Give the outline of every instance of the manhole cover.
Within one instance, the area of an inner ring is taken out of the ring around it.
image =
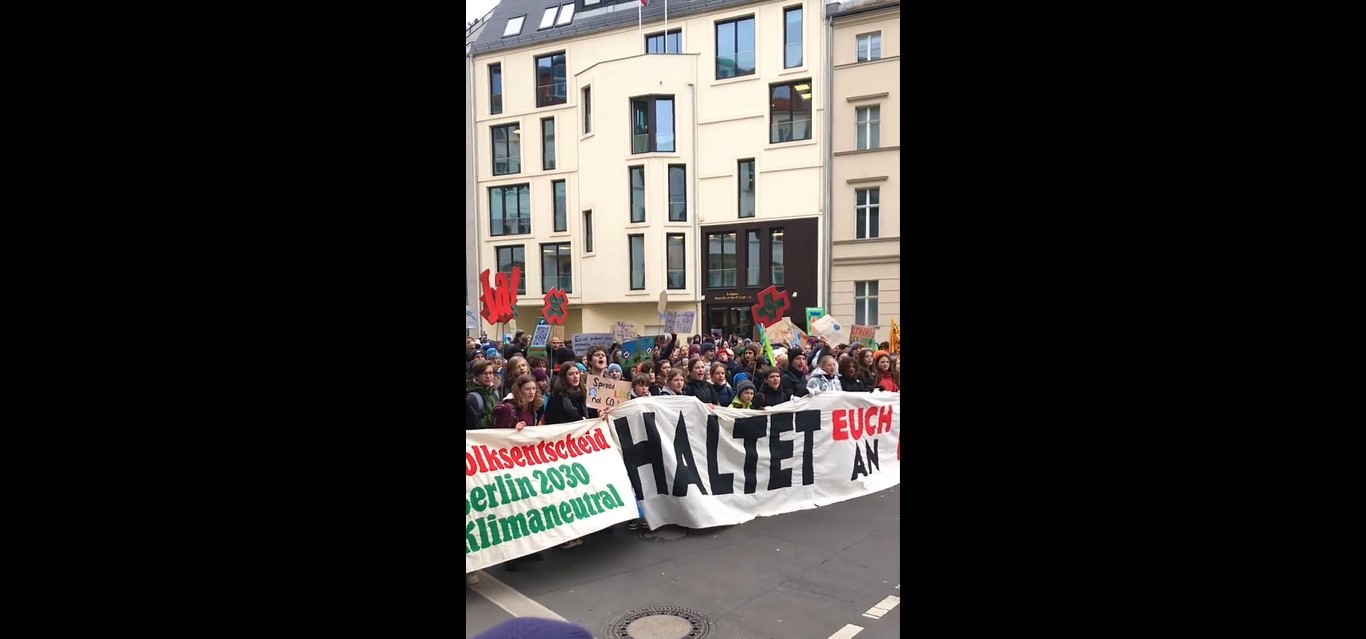
[[[603,634],[606,639],[702,639],[711,633],[711,620],[695,610],[672,606],[652,606],[627,613],[611,620],[604,626]]]
[[[663,542],[672,541],[684,538],[691,535],[693,531],[690,529],[671,525],[667,525],[652,531],[647,529],[640,532],[639,537],[645,541],[654,542]]]

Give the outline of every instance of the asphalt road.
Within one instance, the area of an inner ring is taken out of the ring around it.
[[[753,520],[736,526],[697,530],[684,537],[682,529],[670,527],[646,534],[665,541],[646,541],[620,524],[592,536],[581,547],[546,551],[542,562],[524,564],[519,572],[508,572],[501,564],[480,572],[481,584],[466,587],[466,636],[471,636],[514,616],[557,616],[585,627],[602,639],[605,624],[627,613],[651,606],[671,606],[691,609],[711,620],[710,639],[892,639],[900,637],[900,488],[896,488],[820,508]]]

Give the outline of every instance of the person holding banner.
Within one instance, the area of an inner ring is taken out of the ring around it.
[[[764,384],[755,397],[754,404],[754,409],[763,409],[792,400],[791,395],[785,392],[782,387],[782,373],[777,367],[771,367],[764,370],[763,375]]]
[[[836,376],[836,359],[830,355],[823,355],[819,361],[817,369],[813,370],[807,382],[807,388],[812,396],[823,392],[834,391],[842,391],[840,383]]]
[[[708,361],[701,357],[693,357],[688,364],[688,369],[691,377],[687,382],[682,394],[693,396],[703,403],[714,407],[718,405],[718,399],[710,381],[708,377]]]
[[[888,392],[900,392],[899,376],[892,371],[892,362],[890,356],[887,352],[879,350],[873,356],[877,373],[876,387]]]
[[[840,371],[840,375],[838,379],[842,390],[846,392],[870,392],[871,390],[861,378],[857,376],[856,367],[856,363],[854,359],[846,356],[841,359],[839,365]]]
[[[794,397],[803,397],[809,394],[805,372],[806,356],[802,351],[796,350],[789,355],[790,359],[787,367],[782,370],[782,387],[785,392]]]
[[[513,428],[520,431],[527,426],[538,424],[538,414],[544,403],[539,393],[539,388],[534,378],[529,375],[521,375],[514,382],[512,395],[500,403],[494,412],[494,428]]]

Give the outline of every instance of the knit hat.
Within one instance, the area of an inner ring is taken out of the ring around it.
[[[773,350],[773,355],[775,359],[788,353],[787,349],[784,347],[780,347]]]
[[[543,369],[537,368],[532,370],[532,375],[535,381],[539,382],[544,381],[548,381],[548,375]]]
[[[693,356],[699,354],[700,350],[700,346],[697,344],[693,344],[689,346],[688,352],[689,356]]]
[[[736,374],[731,382],[737,386],[742,382],[749,380],[749,374],[742,372]]]
[[[619,373],[623,371],[619,364],[614,362],[614,363],[609,364],[606,370],[610,373],[610,372],[615,371]]]
[[[491,347],[485,350],[485,358],[493,358],[498,356],[498,352],[497,349]]]
[[[575,362],[575,366],[582,372],[587,372],[587,368],[584,364],[579,362]]]
[[[879,358],[891,355],[886,351],[882,350],[878,350],[874,352],[873,359],[875,364]]]
[[[715,350],[715,343],[708,341],[702,343],[700,350],[701,353],[706,353],[706,352]]]
[[[476,635],[471,639],[593,639],[593,635],[581,626],[562,621],[529,617],[520,617],[505,621],[481,634]]]
[[[756,390],[755,384],[747,379],[738,382],[736,389],[736,395],[738,396],[743,393],[746,389],[751,390]]]

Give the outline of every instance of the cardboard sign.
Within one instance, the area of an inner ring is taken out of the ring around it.
[[[825,315],[814,321],[811,326],[812,333],[826,338],[831,345],[843,343],[848,343],[848,327],[843,325],[834,318],[829,315]]]
[[[633,323],[618,321],[614,323],[613,334],[615,343],[619,343],[623,344],[636,336]],[[610,342],[604,347],[606,348],[611,346]]]
[[[590,374],[585,376],[585,383],[587,400],[585,405],[590,408],[601,410],[605,408],[612,408],[626,401],[629,397],[630,383],[625,380],[616,380],[609,378]]]
[[[874,348],[878,347],[875,338],[877,326],[852,325],[850,329],[851,338],[853,342],[861,343]]]
[[[664,331],[667,333],[675,333],[686,334],[691,332],[696,315],[696,311],[667,311],[663,313],[665,326]]]
[[[780,346],[790,346],[796,340],[800,340],[805,338],[805,333],[793,323],[790,318],[785,317],[765,329],[769,340],[771,344],[776,344]]]

